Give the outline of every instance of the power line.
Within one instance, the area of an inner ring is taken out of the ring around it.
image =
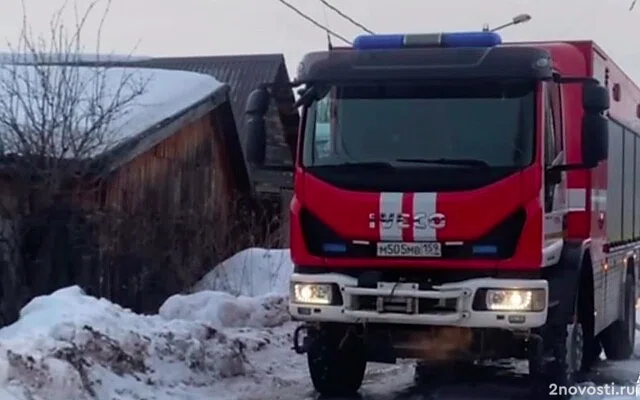
[[[346,14],[336,7],[331,4],[326,0],[320,0],[324,5],[354,25],[366,32],[373,35],[375,33],[364,26],[364,25],[358,22]]]
[[[277,0],[281,3],[309,22],[333,36],[347,44],[352,46],[352,42],[347,39],[343,36],[331,30],[327,27],[306,14],[290,3],[285,0]]]

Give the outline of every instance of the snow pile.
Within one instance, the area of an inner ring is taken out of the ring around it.
[[[293,265],[290,258],[289,250],[269,250],[258,248],[249,248],[238,253],[217,266],[193,287],[192,293],[171,296],[160,308],[159,314],[168,319],[179,319],[197,322],[206,322],[218,327],[273,327],[281,325],[289,320],[288,305],[289,279],[293,271]]]
[[[293,384],[299,381],[300,361],[291,357],[291,324],[281,325],[288,320],[286,297],[281,289],[287,287],[287,274],[276,274],[286,282],[273,281],[274,287],[262,286],[263,295],[255,297],[234,295],[210,290],[170,297],[162,307],[158,315],[139,315],[103,299],[88,296],[77,286],[61,289],[50,295],[35,298],[24,307],[17,322],[0,330],[0,400],[137,399],[220,399],[253,398],[261,392],[256,386],[244,388],[250,380],[261,382],[274,381],[274,385]],[[275,259],[278,253],[250,249],[230,259],[224,266],[229,276],[243,275],[231,265],[255,265],[255,270],[271,275],[279,264],[273,262],[259,263]],[[297,375],[287,383],[283,383],[279,368],[288,368]],[[288,361],[277,356],[287,355]],[[241,264],[232,260],[245,260]]]
[[[289,249],[268,250],[259,248],[251,248],[240,252],[225,261],[215,268],[194,286],[194,291],[209,290],[223,291],[237,295],[256,296],[262,296],[272,293],[286,295],[289,291],[289,280],[293,270],[293,264],[290,257]]]
[[[50,295],[36,298],[23,308],[18,322],[0,331],[0,382],[5,392],[20,398],[27,392],[32,398],[55,399],[124,398],[142,392],[168,395],[173,388],[186,385],[193,386],[209,385],[223,377],[239,375],[248,372],[244,351],[246,346],[242,341],[226,334],[207,324],[176,320],[167,320],[159,316],[144,316],[135,314],[103,299],[98,299],[85,295],[78,286],[58,290]]]
[[[168,299],[159,310],[159,314],[166,319],[180,319],[198,322],[205,322],[220,327],[273,327],[278,326],[289,320],[287,308],[288,304],[286,296],[278,295],[269,295],[257,297],[235,296],[224,292],[212,291],[202,291],[197,293],[186,295],[175,295]]]

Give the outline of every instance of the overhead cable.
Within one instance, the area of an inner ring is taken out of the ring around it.
[[[277,0],[281,3],[309,22],[348,45],[352,45],[352,42],[347,39],[343,36],[330,29],[324,25],[320,23],[313,18],[303,12],[295,6],[285,0]]]
[[[339,15],[343,18],[351,23],[357,27],[370,34],[375,34],[375,33],[339,9],[330,3],[326,0],[320,0],[325,6],[333,11]]]

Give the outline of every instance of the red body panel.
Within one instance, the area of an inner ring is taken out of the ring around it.
[[[524,206],[528,216],[518,250],[513,258],[499,263],[502,268],[540,268],[541,229],[542,213],[538,192],[540,176],[539,169],[534,166],[494,184],[472,191],[435,194],[435,211],[446,215],[446,226],[437,232],[436,241],[458,241],[472,239],[485,234],[517,208]],[[401,260],[369,259],[326,259],[310,255],[304,246],[299,219],[300,204],[304,204],[309,211],[347,240],[377,241],[381,238],[378,230],[369,228],[368,214],[379,210],[382,194],[354,192],[338,189],[299,170],[295,182],[303,182],[304,191],[297,190],[291,209],[291,253],[294,263],[300,265],[323,265],[332,264],[347,267],[384,267],[388,266],[423,267],[493,268],[498,266],[495,261],[479,261],[470,266],[468,260],[453,261],[443,260]],[[405,207],[412,208],[414,193],[404,193],[402,202]],[[403,229],[401,240],[411,241],[413,228]],[[496,198],[500,198],[500,207],[496,207]]]
[[[638,113],[640,105],[640,88],[597,46],[591,42],[581,42],[579,46],[589,61],[592,75],[603,82],[613,92],[616,85],[620,87],[620,95],[617,100],[612,94],[608,115],[613,119],[636,132],[640,132],[640,117]],[[608,180],[608,162],[606,161],[591,171],[591,195],[588,200],[589,212],[588,234],[595,245],[591,250],[595,261],[599,262],[608,256],[603,249],[612,242],[616,241],[608,231],[607,204],[595,200],[603,196],[607,199],[607,192],[611,190]],[[609,193],[611,203],[609,209],[619,211],[622,205],[613,205],[619,201]],[[640,233],[637,228],[631,242],[637,242],[640,237]],[[634,215],[629,215],[625,212],[622,217],[623,219],[634,220]],[[630,187],[634,185],[633,180],[624,179],[624,184]],[[638,155],[636,155],[636,176],[639,163]],[[625,257],[628,249],[624,249],[620,256]],[[635,216],[637,221],[639,211],[635,210]],[[636,191],[634,196],[638,202]]]

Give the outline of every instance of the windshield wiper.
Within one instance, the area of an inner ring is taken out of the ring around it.
[[[429,164],[452,165],[464,166],[473,167],[481,167],[486,168],[491,166],[484,161],[476,159],[453,159],[445,158],[433,159],[411,158],[402,158],[400,159],[396,159],[397,162],[418,163]]]
[[[361,168],[384,169],[392,169],[396,168],[390,163],[386,162],[343,162],[345,163],[335,164],[319,165],[316,167],[334,167]]]

